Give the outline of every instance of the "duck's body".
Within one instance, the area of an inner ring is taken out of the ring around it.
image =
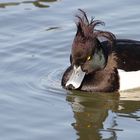
[[[130,71],[128,72],[118,69],[118,73],[120,78],[119,82],[120,80],[120,89],[118,90],[123,91],[133,89],[135,89],[140,88],[140,70],[138,71]]]
[[[117,91],[123,86],[119,85],[122,84],[122,79],[118,72],[118,68],[127,71],[134,71],[140,70],[140,41],[127,40],[123,39],[116,39],[114,35],[113,34],[109,32],[105,32],[97,30],[94,33],[94,27],[98,24],[103,23],[97,20],[95,21],[91,20],[90,24],[85,13],[81,10],[83,17],[77,16],[79,19],[79,21],[77,25],[77,31],[72,47],[72,51],[70,56],[70,60],[71,64],[64,73],[62,79],[62,86],[67,89],[76,89],[84,91],[93,92],[112,92]],[[103,42],[98,41],[99,37],[104,37],[108,40]],[[121,78],[121,82],[120,83],[120,78]]]
[[[114,50],[117,53],[114,53],[118,56],[117,63],[117,69],[111,70],[112,71],[108,70],[105,69],[101,71],[98,71],[95,75],[94,73],[92,74],[86,75],[80,88],[80,90],[84,91],[88,91],[88,92],[92,91],[97,92],[95,91],[102,92],[108,92],[120,90],[121,91],[136,88],[140,87],[140,43],[139,41],[129,40],[124,40],[120,39],[122,40],[117,40],[116,46]],[[62,79],[62,86],[65,87],[65,85],[69,78],[73,70],[73,68],[71,65],[65,72]],[[114,79],[114,80],[111,79],[110,75],[113,75]],[[103,42],[102,45],[105,45],[106,43],[107,42]],[[129,44],[129,47],[126,45]],[[123,45],[122,47],[122,43],[124,43]],[[128,48],[127,50],[126,52],[126,48]],[[114,60],[115,62],[116,60],[116,59]],[[121,42],[121,47],[120,45]],[[119,80],[119,84],[118,82]]]

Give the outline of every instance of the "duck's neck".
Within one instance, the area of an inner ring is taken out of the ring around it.
[[[81,90],[87,91],[104,92],[111,92],[118,91],[119,87],[119,77],[116,65],[116,58],[114,54],[113,53],[109,55],[107,64],[105,68],[103,70],[97,71],[93,74],[87,75],[86,75],[82,85],[81,88]]]

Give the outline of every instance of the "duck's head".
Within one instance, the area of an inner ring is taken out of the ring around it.
[[[73,72],[69,79],[67,83],[67,86],[72,85],[76,89],[77,87],[78,89],[81,84],[85,76],[85,75],[93,73],[96,71],[103,69],[104,69],[107,63],[109,53],[111,52],[111,49],[115,39],[115,37],[112,33],[104,31],[96,30],[95,31],[95,26],[100,25],[104,25],[104,22],[103,22],[99,20],[94,20],[94,18],[91,18],[90,22],[87,17],[85,12],[79,8],[80,14],[76,15],[76,16],[78,20],[76,24],[77,26],[77,31],[72,45],[71,56],[70,55],[71,64],[73,67]],[[101,37],[102,39],[102,37],[107,39],[109,43],[108,48],[106,48],[102,47],[98,39]]]

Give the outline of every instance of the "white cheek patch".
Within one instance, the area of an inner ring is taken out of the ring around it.
[[[72,85],[74,88],[75,89],[79,88],[84,78],[85,74],[86,73],[82,71],[81,67],[80,65],[77,69],[74,65],[73,71],[69,79],[66,84],[66,88],[67,87],[70,85]]]

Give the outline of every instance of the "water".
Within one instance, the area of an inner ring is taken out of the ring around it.
[[[78,8],[81,8],[86,10],[89,16],[94,16],[98,19],[103,20],[107,26],[99,28],[113,32],[118,38],[127,38],[140,40],[140,26],[139,7],[140,1],[136,0],[131,1],[127,0],[120,0],[116,1],[110,0],[106,2],[102,0],[75,1],[73,0],[29,0],[0,0],[0,83],[0,140],[56,140],[61,139],[70,140],[74,140],[78,139],[83,140],[96,140],[100,139],[123,140],[125,139],[130,140],[134,139],[139,140],[140,134],[140,89],[125,92],[121,92],[120,95],[116,94],[100,94],[70,93],[61,88],[60,82],[62,74],[69,64],[69,55],[73,38],[76,30],[74,20],[74,16]]]

